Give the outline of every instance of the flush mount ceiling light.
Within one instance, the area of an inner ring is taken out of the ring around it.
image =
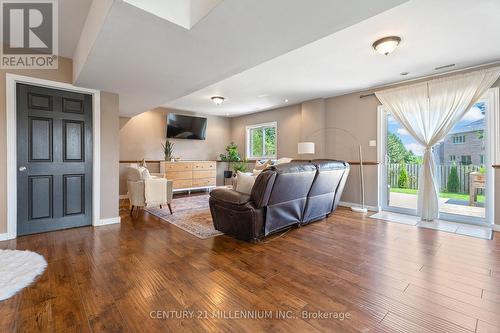
[[[221,105],[225,100],[225,98],[220,96],[215,96],[211,97],[211,100],[217,105]]]
[[[374,42],[372,46],[379,53],[385,55],[387,55],[393,52],[399,44],[401,42],[401,38],[397,36],[388,36],[390,37],[385,37]]]

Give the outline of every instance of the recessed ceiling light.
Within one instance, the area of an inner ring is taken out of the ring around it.
[[[376,41],[372,44],[373,48],[379,53],[385,55],[387,55],[393,52],[399,44],[401,42],[401,38],[397,36],[388,36],[390,37],[385,37],[380,39]]]
[[[409,72],[401,72],[400,75],[405,76],[409,74]]]
[[[289,101],[289,100],[285,98],[284,101],[286,103],[290,102]]]
[[[225,98],[220,96],[215,96],[211,97],[211,100],[217,105],[221,105],[225,100]]]

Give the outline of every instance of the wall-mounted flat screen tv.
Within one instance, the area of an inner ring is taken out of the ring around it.
[[[206,140],[207,118],[173,114],[168,114],[167,121],[167,138],[185,139]]]

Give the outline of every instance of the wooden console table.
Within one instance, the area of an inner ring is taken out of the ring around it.
[[[210,189],[216,187],[216,161],[182,161],[176,162],[160,161],[160,172],[166,178],[173,181],[173,187],[174,191],[188,191],[200,189]]]

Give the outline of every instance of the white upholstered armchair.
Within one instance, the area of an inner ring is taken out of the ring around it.
[[[127,170],[127,181],[128,193],[131,209],[131,215],[133,212],[135,207],[137,209],[144,207],[153,207],[167,205],[172,215],[171,203],[173,195],[173,182],[163,178],[154,177],[150,176],[149,171],[143,167],[130,166]]]

